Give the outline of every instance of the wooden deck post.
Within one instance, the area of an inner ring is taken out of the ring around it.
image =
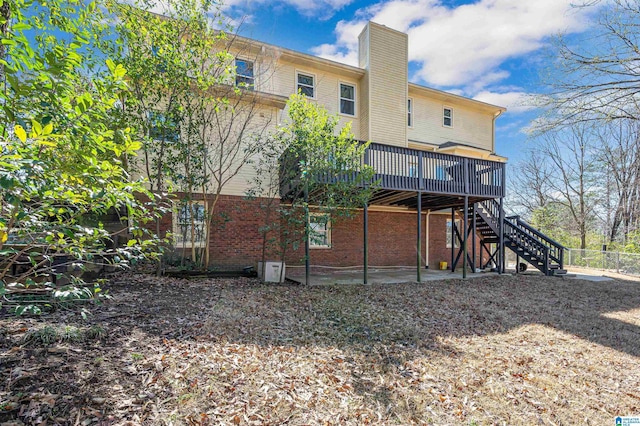
[[[468,201],[468,196],[465,195],[464,200],[463,224],[463,261],[462,265],[463,269],[463,279],[466,279],[468,249],[467,244],[468,238],[468,208],[469,210]]]
[[[363,283],[366,284],[368,283],[368,202],[365,202],[363,213],[363,224],[364,238],[363,245],[364,243],[363,256]]]
[[[305,284],[308,285],[310,284],[310,241],[309,204],[309,196],[308,183],[305,179],[304,196],[304,204],[305,226]]]
[[[498,227],[499,233],[499,251],[498,255],[499,259],[499,265],[497,265],[498,270],[499,274],[505,273],[505,261],[504,238],[504,219],[505,221],[504,212],[504,206],[503,197],[501,197],[500,200],[499,223]]]
[[[422,225],[421,221],[422,209],[422,194],[419,190],[417,193],[417,282],[420,283],[421,281],[421,254],[422,232]]]
[[[455,272],[454,260],[455,262],[455,230],[454,232],[455,224],[455,211],[453,207],[451,209],[451,259],[450,263],[451,267],[451,272]]]
[[[477,268],[476,267],[477,254],[476,251],[476,233],[477,229],[476,216],[476,203],[474,203],[472,207],[472,267],[473,273],[475,273]]]

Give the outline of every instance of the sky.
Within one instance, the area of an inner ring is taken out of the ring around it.
[[[508,157],[511,164],[522,158],[529,144],[525,129],[540,112],[527,104],[527,96],[546,92],[541,80],[552,55],[552,40],[557,35],[578,36],[587,31],[594,17],[595,8],[577,8],[572,6],[577,0],[390,0],[374,1],[352,0],[226,0],[225,13],[237,22],[240,34],[272,44],[357,66],[357,37],[367,21],[371,20],[409,34],[409,77],[412,82],[505,107],[509,110],[497,120],[496,139],[496,153]]]

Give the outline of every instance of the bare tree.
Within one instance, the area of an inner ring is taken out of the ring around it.
[[[117,28],[125,42],[123,61],[128,70],[134,94],[126,103],[130,114],[138,118],[146,131],[147,137],[139,167],[149,178],[155,191],[181,194],[179,213],[184,221],[180,230],[184,248],[189,244],[192,261],[206,268],[211,261],[210,244],[214,222],[219,215],[216,208],[222,193],[252,159],[260,140],[272,124],[274,109],[264,105],[264,94],[259,92],[258,81],[266,80],[273,69],[273,60],[258,47],[234,36],[229,32],[213,30],[207,21],[206,11],[221,19],[220,6],[215,6],[213,11],[201,10],[189,0],[167,0],[167,16],[160,16],[146,11],[149,6],[146,0],[139,0],[136,8],[117,2],[112,6],[120,18]],[[204,226],[196,226],[196,216],[204,216]],[[204,244],[196,248],[196,240]]]
[[[608,121],[622,119],[636,120],[639,116],[638,95],[640,91],[640,2],[636,0],[612,0],[608,2],[587,0],[579,5],[586,8],[599,8],[597,23],[587,32],[582,40],[559,37],[554,54],[557,58],[547,80],[552,92],[543,99],[549,108],[548,115],[537,123],[537,130],[548,130],[558,126],[590,121]]]
[[[525,158],[516,164],[511,174],[511,187],[518,189],[511,194],[511,202],[517,209],[522,210],[523,216],[530,219],[533,212],[546,206],[552,199],[550,192],[551,182],[550,183],[551,173],[548,159],[538,149],[529,149]]]
[[[600,160],[604,166],[602,170],[605,175],[601,181],[606,184],[603,206],[606,218],[606,231],[609,242],[614,242],[620,233],[623,241],[625,243],[629,233],[637,228],[638,214],[640,207],[640,124],[634,120],[620,120],[617,122],[598,127],[595,132],[598,142],[598,148]]]
[[[577,125],[562,131],[546,133],[541,138],[539,142],[540,153],[548,158],[550,166],[549,191],[555,202],[567,209],[577,227],[577,232],[580,239],[580,248],[585,249],[587,245],[587,233],[594,218],[597,201],[598,190],[602,189],[595,180],[595,174],[598,165],[596,157],[593,152],[593,146],[594,142],[588,126],[582,125]]]

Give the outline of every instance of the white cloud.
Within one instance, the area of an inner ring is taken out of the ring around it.
[[[489,91],[481,91],[474,96],[474,99],[480,101],[500,106],[506,107],[509,112],[516,113],[520,113],[530,111],[537,108],[532,101],[532,95],[519,91],[513,91],[501,93]]]
[[[324,57],[354,64],[357,52],[357,36],[368,19],[409,34],[409,58],[419,66],[413,77],[429,85],[441,87],[464,86],[468,92],[476,92],[491,84],[507,78],[508,72],[500,69],[501,64],[512,58],[520,58],[541,48],[549,36],[562,32],[575,32],[587,29],[586,9],[571,9],[571,0],[481,0],[453,8],[446,6],[443,0],[387,0],[360,10],[352,21],[341,21],[336,27],[336,43],[316,47],[313,52]]]
[[[236,8],[245,9],[248,7],[255,7],[256,4],[266,4],[271,7],[286,6],[290,6],[295,8],[300,13],[307,16],[314,16],[322,19],[331,17],[337,11],[353,2],[353,0],[229,0],[225,2],[225,8]]]

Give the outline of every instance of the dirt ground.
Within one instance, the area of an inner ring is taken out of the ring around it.
[[[5,425],[264,425],[359,425],[364,424],[387,425],[430,424],[441,425],[612,425],[616,415],[640,415],[640,283],[622,280],[600,283],[523,275],[400,284],[322,286],[264,285],[250,279],[181,280],[123,273],[106,286],[113,298],[96,307],[85,321],[77,310],[63,310],[37,318],[0,317],[0,424]]]

